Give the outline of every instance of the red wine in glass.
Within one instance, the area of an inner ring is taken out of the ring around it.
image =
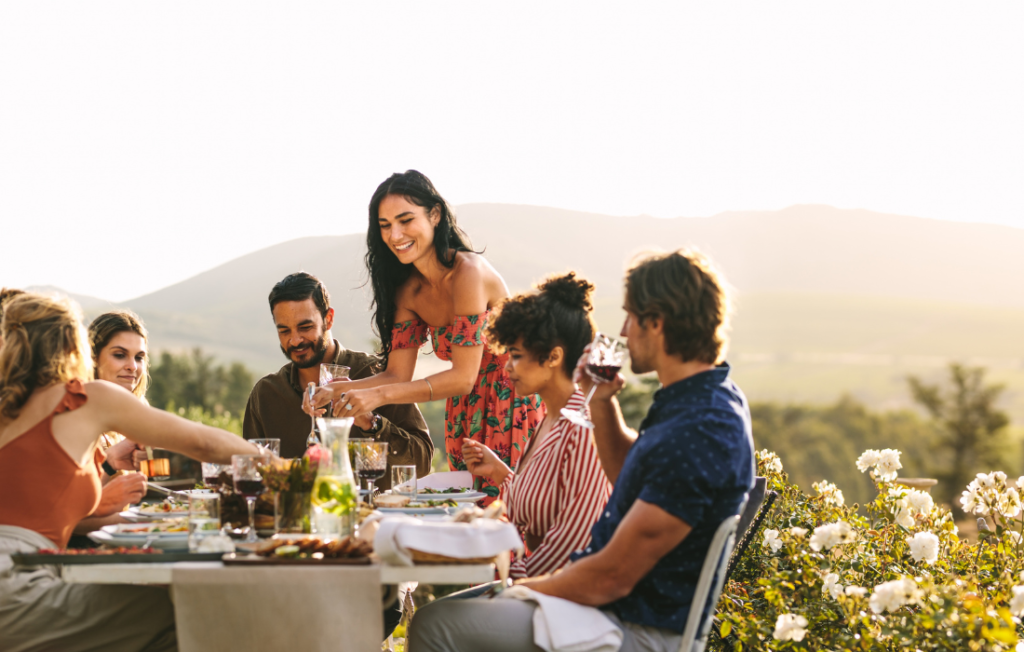
[[[264,483],[262,479],[236,479],[234,482],[236,491],[246,498],[255,498],[264,492]]]
[[[381,478],[385,475],[386,470],[385,468],[379,469],[368,469],[365,468],[358,470],[357,475],[362,479],[370,481],[375,483],[375,481]]]
[[[577,410],[565,407],[560,411],[561,415],[574,424],[591,430],[594,426],[585,416],[586,407],[589,403],[598,385],[613,381],[619,372],[626,358],[626,347],[621,343],[601,333],[596,333],[594,339],[587,349],[585,370],[594,382],[584,401],[584,405]]]
[[[606,365],[588,364],[587,369],[588,373],[600,382],[609,382],[615,379],[615,378],[621,369],[621,365]]]

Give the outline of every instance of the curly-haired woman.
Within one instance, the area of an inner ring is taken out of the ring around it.
[[[550,573],[568,564],[570,553],[587,547],[591,531],[612,490],[601,466],[590,429],[572,423],[560,414],[561,408],[583,409],[585,398],[572,381],[572,373],[594,331],[590,316],[592,285],[572,272],[543,281],[535,292],[517,295],[501,304],[488,329],[488,337],[508,353],[507,370],[518,394],[540,394],[547,414],[513,470],[488,448],[472,439],[464,441],[463,456],[470,471],[500,487],[500,497],[507,504],[509,520],[519,528],[527,545],[528,555],[512,564],[512,577],[532,577]]]
[[[174,610],[165,587],[64,584],[53,567],[15,567],[9,555],[65,546],[75,525],[97,508],[101,495],[97,464],[103,458],[96,448],[102,432],[119,431],[138,443],[174,450],[204,461],[228,463],[232,454],[255,454],[257,447],[225,431],[195,423],[149,407],[121,387],[93,379],[92,358],[84,327],[68,302],[28,293],[6,300],[0,325],[4,348],[0,349],[0,497],[0,648],[4,650],[59,649],[175,650]]]
[[[370,202],[366,263],[373,292],[374,326],[382,342],[381,355],[385,371],[374,376],[350,382],[337,382],[320,389],[314,400],[318,407],[333,399],[336,416],[353,416],[366,413],[386,404],[417,403],[446,398],[445,429],[446,451],[450,469],[465,469],[462,453],[464,439],[474,439],[493,449],[506,464],[516,464],[539,421],[539,398],[515,392],[505,370],[506,355],[489,351],[484,333],[491,309],[510,294],[503,279],[481,255],[473,252],[451,209],[426,176],[412,169],[404,173],[392,175],[377,188]],[[450,369],[413,382],[418,350],[429,334],[436,356],[453,364]],[[492,500],[499,489],[485,480],[482,488]],[[304,408],[310,410],[308,399],[304,396]]]

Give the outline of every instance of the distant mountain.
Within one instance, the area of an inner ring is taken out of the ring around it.
[[[457,208],[459,222],[515,292],[550,274],[575,268],[597,284],[598,318],[603,329],[617,331],[623,272],[629,258],[642,249],[696,246],[710,255],[739,293],[733,352],[738,374],[764,398],[820,398],[846,390],[880,401],[902,389],[906,372],[935,373],[949,359],[996,361],[1010,387],[1009,399],[1024,421],[1024,340],[1018,327],[1024,325],[1024,230],[1003,226],[952,222],[804,204],[772,212],[730,212],[707,218],[618,217],[531,206],[471,203]],[[241,360],[262,374],[283,364],[266,298],[273,284],[292,271],[306,270],[322,278],[329,288],[337,315],[334,334],[349,347],[367,349],[372,339],[363,257],[365,235],[301,238],[252,253],[164,289],[124,303],[146,318],[154,348],[181,349],[198,345],[226,360]],[[87,313],[104,307],[85,297]]]
[[[24,289],[29,291],[44,294],[56,294],[66,296],[73,300],[88,314],[95,312],[101,312],[117,305],[106,300],[97,298],[92,296],[69,293],[55,286],[42,285],[40,286],[30,286]]]

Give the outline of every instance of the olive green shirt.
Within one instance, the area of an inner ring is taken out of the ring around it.
[[[298,368],[290,361],[277,372],[261,378],[251,392],[244,414],[243,433],[245,439],[277,438],[281,440],[281,456],[285,458],[301,457],[304,453],[311,425],[310,417],[302,409],[302,389],[299,384]],[[376,435],[372,435],[355,426],[351,429],[350,438],[371,438],[389,444],[388,472],[375,485],[384,490],[391,486],[390,469],[392,465],[416,465],[418,478],[430,474],[433,446],[425,420],[416,404],[383,405],[375,411],[381,416],[382,426]],[[349,366],[352,380],[370,377],[379,371],[379,358],[370,354],[347,350],[334,340],[337,353],[332,361],[323,362]]]

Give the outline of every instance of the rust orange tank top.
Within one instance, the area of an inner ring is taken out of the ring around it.
[[[60,548],[65,548],[77,523],[93,512],[99,504],[102,489],[95,460],[80,467],[53,437],[52,424],[53,416],[76,409],[86,403],[87,396],[80,381],[74,380],[65,384],[66,393],[53,413],[0,449],[0,524],[16,526],[35,531],[51,540]]]

